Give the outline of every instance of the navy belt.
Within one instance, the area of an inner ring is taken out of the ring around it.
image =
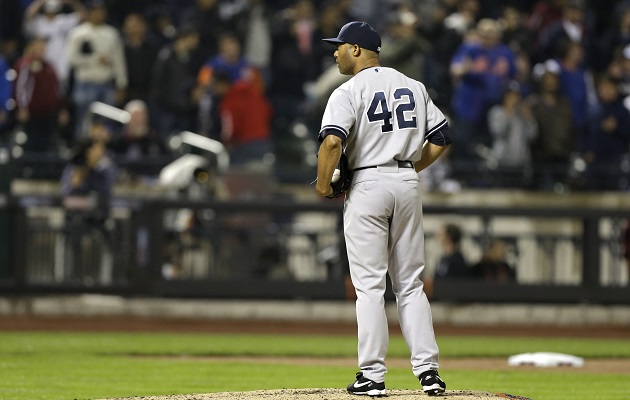
[[[400,168],[415,168],[413,163],[414,162],[406,160],[408,161],[397,161],[399,169]],[[365,166],[367,167],[362,167],[354,169],[353,171],[357,171],[367,169],[373,168],[377,168],[377,166]]]

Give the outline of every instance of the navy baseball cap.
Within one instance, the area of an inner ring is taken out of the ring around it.
[[[347,44],[357,45],[362,48],[379,53],[381,49],[381,37],[367,22],[355,21],[346,24],[342,27],[337,37],[333,38],[321,39],[326,42],[332,44],[349,43]]]

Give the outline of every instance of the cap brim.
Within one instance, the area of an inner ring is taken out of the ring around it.
[[[327,42],[327,43],[335,45],[345,43],[345,42],[337,38],[328,38],[326,39],[322,39],[322,41]]]

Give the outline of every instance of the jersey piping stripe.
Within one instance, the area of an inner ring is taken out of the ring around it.
[[[438,131],[447,124],[447,120],[445,119],[437,125],[428,132],[425,134],[425,138],[427,138],[433,134]]]
[[[428,138],[427,139],[429,142],[439,146],[447,145],[452,143],[452,140],[446,138],[442,129],[435,134]]]
[[[325,125],[327,126],[323,126],[319,133],[320,134],[327,130],[335,130],[340,131],[347,139],[348,134],[346,130],[343,128],[339,126],[335,125]]]

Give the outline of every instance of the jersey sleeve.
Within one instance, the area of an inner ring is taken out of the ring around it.
[[[425,139],[428,139],[432,135],[448,125],[447,121],[444,115],[439,108],[435,105],[425,89],[424,85],[422,85],[422,89],[425,99],[425,104],[427,115],[426,125],[425,130]]]
[[[340,133],[340,137],[345,141],[347,138],[351,128],[355,122],[355,110],[352,104],[352,100],[348,91],[340,88],[337,88],[331,95],[326,106],[322,119],[322,124],[317,138],[321,141],[326,134],[327,131],[336,131]]]

